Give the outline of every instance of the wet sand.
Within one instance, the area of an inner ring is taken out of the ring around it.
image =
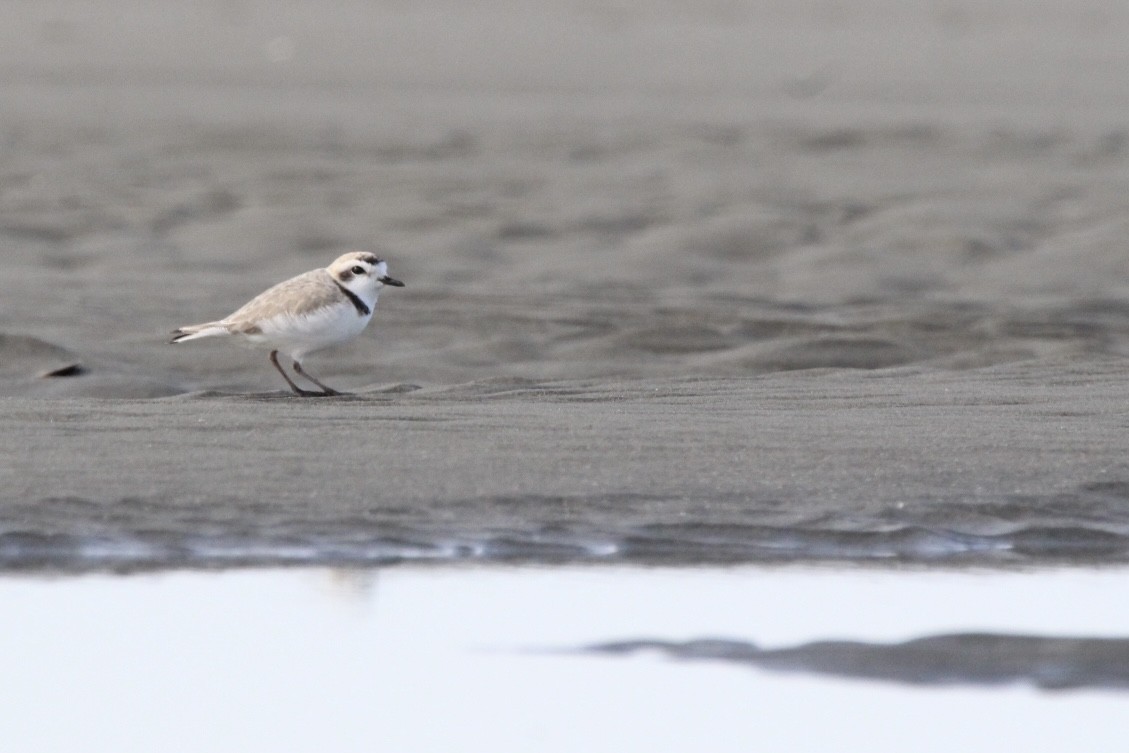
[[[43,5],[2,9],[0,160],[0,560],[5,567],[110,567],[320,561],[383,562],[408,557],[675,562],[804,559],[955,561],[1129,560],[1126,368],[1129,351],[1129,78],[1129,13],[1118,2],[914,8],[876,0],[837,10],[816,2],[767,6],[723,2],[692,11],[662,4],[428,6],[240,3],[203,8]],[[352,398],[292,399],[262,353],[213,343],[167,346],[169,330],[224,315],[270,284],[326,263],[348,247],[377,250],[407,287],[382,296],[372,327],[355,344],[310,358],[311,370]]]
[[[817,371],[744,378],[559,381],[484,381],[405,392],[378,389],[343,398],[298,400],[282,392],[246,396],[204,392],[151,400],[8,398],[0,406],[7,431],[1,448],[10,462],[0,555],[8,566],[58,564],[64,567],[338,562],[379,564],[407,559],[439,560],[712,562],[816,559],[1000,563],[1051,561],[1126,561],[1129,557],[1125,455],[1115,438],[1125,430],[1121,363],[1109,361],[986,369],[975,372]]]

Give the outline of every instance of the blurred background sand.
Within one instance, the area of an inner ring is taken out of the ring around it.
[[[629,3],[271,3],[234,0],[183,6],[69,2],[5,5],[0,11],[0,227],[3,330],[75,349],[86,363],[108,358],[131,374],[118,393],[277,387],[263,359],[210,346],[187,351],[159,348],[164,333],[181,323],[222,316],[271,283],[326,263],[343,248],[376,248],[411,287],[382,301],[375,332],[320,368],[374,381],[451,382],[494,376],[741,374],[809,366],[886,366],[916,362],[963,367],[1066,352],[1125,351],[1129,182],[1129,10],[1121,3],[795,2]]]

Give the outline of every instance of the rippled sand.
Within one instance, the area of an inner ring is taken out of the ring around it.
[[[0,126],[0,415],[4,418],[0,556],[5,565],[117,566],[453,557],[671,561],[833,558],[1002,561],[1048,558],[1127,559],[1126,354],[1129,350],[1129,131],[1126,126],[1129,13],[1120,3],[1020,4],[1006,0],[949,11],[873,1],[834,11],[819,3],[717,3],[692,11],[660,3],[516,6],[293,4],[281,15],[266,3],[89,11],[27,5],[0,10],[3,122]],[[312,369],[355,397],[307,402],[290,398],[263,354],[214,343],[166,346],[168,330],[226,314],[271,283],[321,265],[351,246],[378,250],[408,287],[382,296],[372,329],[349,347],[311,358]]]

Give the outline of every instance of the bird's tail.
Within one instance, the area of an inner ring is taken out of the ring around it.
[[[230,334],[228,328],[219,322],[210,322],[205,324],[189,325],[181,327],[174,331],[170,344],[182,342],[197,339],[218,336],[225,336]]]

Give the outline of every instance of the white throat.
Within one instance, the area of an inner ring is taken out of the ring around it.
[[[370,317],[378,298],[378,290],[379,286],[373,279],[366,277],[359,277],[345,282],[337,281],[337,284],[354,295],[369,309]]]

